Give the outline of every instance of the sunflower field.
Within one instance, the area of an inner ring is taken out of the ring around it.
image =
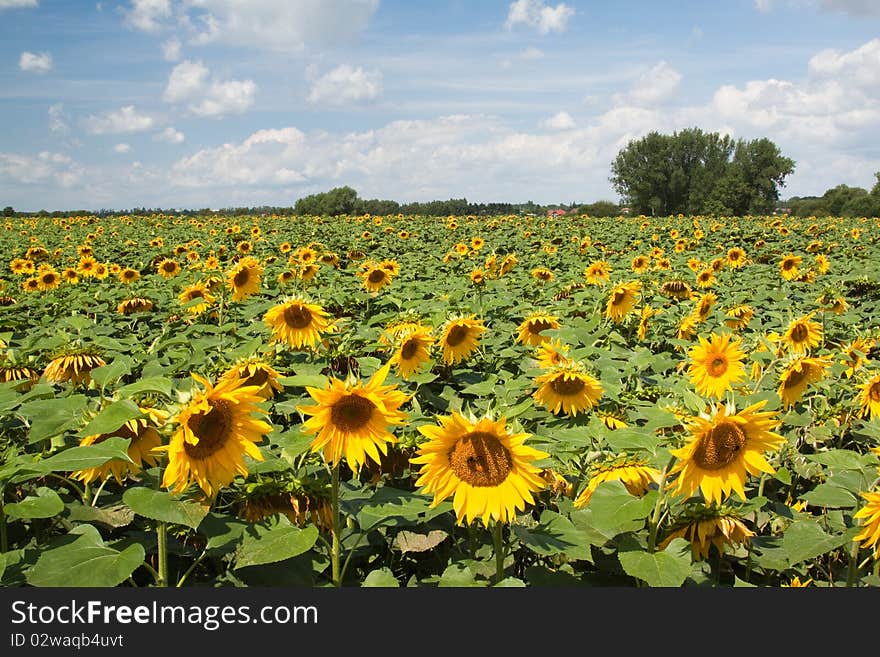
[[[880,219],[863,217],[557,216],[153,216],[6,217],[0,234],[0,580],[5,587],[267,587],[619,586],[628,587],[870,587],[880,585],[880,277]]]

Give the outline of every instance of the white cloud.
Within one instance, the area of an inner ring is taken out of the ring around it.
[[[109,111],[102,114],[89,116],[83,121],[88,132],[96,135],[130,133],[142,132],[151,129],[156,121],[148,115],[138,114],[134,106],[129,105],[113,111]]]
[[[58,103],[50,106],[48,110],[49,120],[49,128],[51,132],[60,133],[66,133],[69,128],[65,117],[63,113],[63,103]]]
[[[762,13],[768,13],[772,8],[772,0],[755,0],[755,6],[758,11]]]
[[[837,11],[850,14],[857,17],[876,17],[880,16],[880,4],[875,0],[821,0],[821,4],[822,8],[832,11]]]
[[[188,21],[199,30],[193,42],[202,44],[214,42],[248,47],[281,50],[300,50],[308,46],[344,43],[358,34],[364,29],[379,6],[379,0],[281,0],[188,0]]]
[[[5,9],[18,8],[28,8],[37,6],[37,0],[0,0],[0,11]]]
[[[529,46],[520,54],[520,58],[524,60],[535,60],[540,59],[544,57],[544,52],[540,49],[533,46]]]
[[[811,74],[818,77],[844,79],[855,83],[861,87],[877,87],[880,83],[880,38],[870,41],[855,50],[846,53],[835,49],[827,49],[820,52],[810,59],[808,67]]]
[[[186,103],[189,110],[196,115],[207,117],[219,117],[229,114],[239,114],[245,112],[253,105],[257,86],[252,80],[226,80],[210,79],[210,70],[200,61],[185,60],[173,68],[162,99],[170,103]]]
[[[649,106],[666,101],[673,97],[679,86],[682,76],[665,61],[661,61],[637,77],[627,94],[617,94],[613,97],[618,104],[630,103],[639,106]]]
[[[113,148],[114,152],[120,154],[125,154],[130,152],[131,146],[127,143],[118,143]]]
[[[185,136],[183,132],[177,130],[170,126],[154,136],[154,139],[172,144],[179,144],[185,142]]]
[[[355,68],[349,65],[340,65],[313,82],[307,98],[310,104],[340,106],[356,103],[368,102],[376,99],[382,92],[382,73],[375,70],[367,71],[360,67]]]
[[[575,10],[562,2],[554,7],[546,6],[543,0],[516,0],[510,4],[505,25],[509,30],[519,24],[523,24],[535,28],[541,34],[547,34],[551,32],[562,32],[566,30],[568,21],[575,14]]]
[[[19,61],[19,66],[22,71],[30,71],[40,73],[48,72],[52,67],[52,59],[51,54],[47,52],[37,53],[33,53],[26,51],[21,53]]]
[[[167,61],[172,62],[179,61],[181,54],[181,44],[180,40],[176,38],[172,38],[162,44],[163,58]]]
[[[542,127],[553,130],[568,130],[575,127],[575,121],[566,111],[561,111],[556,114],[548,118],[541,122]]]
[[[43,151],[35,156],[0,152],[0,183],[6,181],[19,184],[53,183],[64,188],[69,188],[77,184],[82,178],[82,167],[65,154]]]
[[[149,32],[155,32],[165,27],[164,22],[172,17],[172,9],[170,0],[131,0],[131,5],[129,9],[123,9],[124,21],[127,26],[139,30]]]

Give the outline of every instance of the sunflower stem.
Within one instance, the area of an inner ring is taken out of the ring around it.
[[[337,588],[341,587],[340,552],[341,545],[340,540],[339,493],[339,463],[333,465],[331,477],[332,483],[331,491],[332,511],[332,538],[331,553],[332,583]]]
[[[649,528],[648,553],[655,553],[657,536],[660,523],[659,522],[665,501],[666,478],[669,471],[675,463],[676,457],[672,456],[662,471],[658,487],[658,497],[650,519]]]
[[[847,574],[846,587],[850,588],[854,586],[857,574],[859,569],[858,564],[859,541],[853,540],[851,548],[848,556],[849,560]]]
[[[95,507],[102,491],[109,478],[110,477],[106,477],[102,482],[99,487],[92,499],[90,506]]]
[[[197,558],[189,567],[180,578],[176,584],[176,588],[180,588],[189,576],[193,571],[201,562],[207,554],[207,550],[204,550]]]
[[[168,581],[167,546],[167,526],[165,522],[160,522],[157,528],[157,534],[158,568],[157,587],[168,587]]]
[[[494,547],[496,567],[495,585],[497,584],[503,579],[504,571],[504,557],[505,559],[503,540],[503,524],[496,520],[493,529]]]

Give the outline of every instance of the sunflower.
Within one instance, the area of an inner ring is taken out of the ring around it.
[[[710,268],[706,268],[697,273],[696,280],[697,286],[701,288],[708,288],[715,284],[715,274],[714,270]]]
[[[717,295],[712,292],[708,292],[699,296],[696,301],[696,305],[693,312],[698,322],[706,321],[711,310],[717,302]]]
[[[813,312],[807,315],[792,321],[783,335],[783,340],[790,350],[795,353],[805,353],[814,347],[818,346],[822,340],[823,334],[822,327],[819,323],[812,321]]]
[[[629,425],[626,421],[625,416],[620,411],[615,410],[611,411],[600,411],[596,414],[608,430],[614,430],[628,427]]]
[[[695,509],[678,520],[672,527],[670,532],[658,546],[658,550],[664,550],[676,538],[683,538],[690,543],[694,560],[707,560],[713,545],[720,555],[724,554],[727,548],[746,545],[754,534],[732,508],[723,507],[706,507]]]
[[[263,456],[256,444],[273,429],[271,425],[254,415],[266,415],[258,405],[263,399],[258,395],[258,386],[244,386],[242,379],[223,380],[214,384],[192,372],[192,377],[205,388],[197,392],[175,418],[178,428],[171,437],[170,443],[156,449],[168,452],[168,462],[163,475],[162,486],[176,493],[184,492],[194,481],[210,499],[215,498],[221,487],[229,485],[237,474],[247,477],[248,472],[244,459],[245,454],[258,461],[263,461]]]
[[[404,379],[408,379],[419,371],[430,359],[430,349],[434,342],[430,327],[420,326],[402,335],[398,348],[391,359],[391,363],[395,366],[398,376]]]
[[[363,287],[370,292],[377,292],[387,285],[391,283],[393,276],[387,269],[377,264],[373,264],[367,263],[368,267],[362,275],[363,281]]]
[[[642,307],[637,332],[637,336],[640,341],[646,340],[649,326],[648,321],[652,316],[660,312],[647,305]]]
[[[178,300],[180,304],[186,307],[187,312],[194,315],[198,315],[204,312],[215,299],[215,298],[208,290],[206,286],[203,282],[197,282],[188,286],[181,291],[178,296]]]
[[[777,393],[786,409],[796,403],[803,395],[809,384],[818,382],[824,378],[827,369],[832,363],[831,359],[800,356],[789,363],[780,376]]]
[[[818,254],[815,259],[817,269],[820,274],[826,274],[830,269],[830,264],[827,258],[824,254]]]
[[[860,495],[865,501],[865,505],[853,515],[853,518],[862,520],[863,529],[852,539],[856,541],[861,541],[861,547],[868,549],[873,547],[873,556],[874,560],[880,560],[880,492],[861,492]]]
[[[692,293],[692,289],[689,283],[683,280],[677,279],[665,281],[660,287],[660,292],[664,295],[668,297],[681,300],[689,298]]]
[[[154,306],[152,301],[148,299],[139,297],[133,297],[131,298],[125,299],[118,304],[117,309],[117,313],[126,315],[141,312],[151,312]]]
[[[18,385],[14,386],[15,390],[20,392],[28,390],[39,381],[40,373],[30,367],[24,366],[18,366],[4,360],[0,362],[0,383],[5,383],[19,381]]]
[[[532,270],[531,274],[533,278],[543,282],[550,282],[554,279],[554,275],[552,271],[543,267],[539,267]]]
[[[636,255],[631,261],[631,268],[633,272],[639,274],[648,271],[650,264],[650,260],[648,256],[642,255]]]
[[[551,338],[542,334],[542,331],[557,329],[561,326],[557,317],[540,311],[535,311],[530,314],[519,324],[517,339],[521,344],[535,346],[547,341]]]
[[[616,285],[611,291],[607,301],[605,315],[616,323],[624,322],[625,317],[635,306],[638,300],[641,286],[637,280]]]
[[[742,248],[738,247],[734,247],[729,249],[726,257],[727,263],[731,268],[737,269],[741,267],[745,264],[746,254]]]
[[[587,485],[574,500],[574,507],[579,508],[586,507],[589,503],[593,494],[600,484],[606,481],[620,481],[632,496],[641,496],[645,494],[652,484],[659,484],[661,472],[655,468],[649,466],[645,460],[637,457],[625,456],[593,465],[592,464]]]
[[[132,268],[128,267],[123,269],[119,272],[118,277],[119,281],[125,284],[129,284],[136,281],[140,278],[140,273],[136,270]]]
[[[270,364],[259,358],[253,357],[239,361],[220,375],[217,382],[238,379],[243,379],[243,386],[258,386],[257,394],[264,399],[268,399],[274,396],[275,391],[282,391],[283,387],[278,381],[280,375]]]
[[[880,417],[880,374],[876,374],[860,386],[860,392],[858,396],[858,401],[860,406],[859,415],[862,417],[870,416],[870,419]]]
[[[257,259],[251,256],[246,256],[238,261],[226,274],[227,282],[227,287],[232,293],[232,301],[239,301],[243,300],[259,291],[260,287],[263,268]]]
[[[515,266],[519,262],[515,254],[509,254],[503,258],[501,264],[499,268],[499,276],[502,276],[510,272]]]
[[[391,276],[394,277],[398,275],[400,271],[400,266],[397,260],[391,259],[385,259],[378,264],[378,266],[388,271]]]
[[[751,306],[744,304],[739,304],[728,309],[725,313],[725,317],[724,322],[727,327],[735,330],[739,330],[746,328],[754,315],[754,310]]]
[[[541,368],[548,369],[560,365],[567,364],[571,362],[567,354],[570,349],[568,345],[563,345],[559,339],[543,341],[537,348],[536,360]]]
[[[62,279],[60,274],[53,269],[49,268],[40,272],[37,277],[40,291],[46,291],[54,289],[58,287]]]
[[[356,471],[369,459],[379,464],[380,454],[386,454],[388,445],[398,441],[388,427],[402,425],[407,419],[407,414],[398,408],[410,398],[394,385],[383,385],[389,373],[391,365],[390,361],[377,370],[366,384],[351,379],[344,381],[331,377],[323,390],[312,387],[305,388],[316,404],[309,406],[299,406],[298,410],[310,418],[303,423],[303,431],[315,434],[310,446],[312,452],[322,452],[326,462],[335,467],[344,455],[349,468]]]
[[[693,346],[689,351],[690,362],[688,368],[689,378],[699,394],[720,399],[738,382],[746,376],[743,361],[746,355],[741,348],[741,340],[726,333],[719,335],[713,332],[709,340],[698,335],[699,344]]]
[[[69,353],[62,354],[52,359],[43,372],[43,376],[47,381],[60,383],[69,381],[75,385],[80,384],[88,385],[91,381],[90,371],[106,364],[103,358],[95,352],[88,350],[74,350]]]
[[[475,314],[470,316],[453,318],[445,323],[439,341],[443,351],[442,356],[443,362],[448,365],[454,365],[467,359],[477,348],[479,337],[486,329],[482,319],[475,319]]]
[[[841,361],[846,367],[844,373],[847,378],[851,378],[855,372],[869,361],[868,353],[873,349],[877,341],[873,338],[857,338],[842,347],[842,353],[845,358]]]
[[[486,274],[482,268],[477,267],[471,271],[470,275],[470,279],[472,283],[476,286],[481,286],[485,284]]]
[[[321,337],[322,333],[331,332],[333,328],[327,312],[318,304],[310,303],[301,297],[295,297],[274,306],[265,313],[263,320],[272,330],[272,342],[283,341],[295,349],[310,348],[315,347]]]
[[[158,263],[156,267],[158,273],[164,278],[168,279],[174,277],[180,272],[181,268],[178,262],[172,259],[166,258]]]
[[[604,392],[600,381],[585,372],[576,365],[567,363],[552,368],[548,371],[534,379],[534,383],[539,387],[532,395],[534,400],[553,414],[558,414],[562,411],[572,417],[583,411],[594,407]]]
[[[99,444],[112,437],[119,437],[130,440],[127,450],[130,462],[118,458],[111,459],[104,464],[76,471],[70,477],[88,484],[97,480],[105,480],[111,475],[120,485],[128,474],[137,475],[146,465],[154,468],[157,464],[157,455],[152,451],[161,445],[161,437],[157,430],[167,419],[168,413],[158,409],[140,407],[140,410],[145,417],[131,419],[112,432],[85,436],[80,442],[80,446]]]
[[[505,418],[467,418],[455,410],[451,415],[438,417],[438,425],[419,426],[419,431],[430,440],[420,445],[418,455],[410,461],[421,466],[416,485],[421,487],[426,494],[433,494],[432,509],[452,495],[457,524],[470,524],[480,516],[485,526],[491,518],[496,522],[509,522],[515,518],[517,510],[525,510],[526,505],[534,502],[533,494],[545,489],[547,482],[541,476],[541,468],[534,466],[533,461],[546,458],[549,454],[525,445],[529,434],[508,432]]]
[[[296,275],[300,280],[307,282],[311,281],[316,277],[320,270],[320,265],[313,263],[303,264],[297,268]]]
[[[779,271],[783,279],[791,281],[796,279],[800,276],[799,268],[803,257],[791,254],[787,254],[779,262]]]
[[[64,281],[69,284],[76,285],[79,281],[79,276],[76,269],[69,267],[62,270],[61,276]]]
[[[754,475],[760,472],[775,474],[774,470],[765,459],[761,452],[778,450],[785,442],[785,437],[771,431],[782,423],[769,411],[759,411],[766,403],[766,399],[749,406],[737,413],[732,403],[715,407],[711,415],[705,414],[685,420],[693,438],[687,445],[669,452],[679,460],[668,474],[679,476],[670,485],[678,492],[690,497],[699,488],[707,504],[715,500],[719,505],[733,490],[745,501],[744,484],[748,474]]]

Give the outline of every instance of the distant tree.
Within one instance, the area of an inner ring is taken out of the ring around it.
[[[578,206],[576,211],[580,214],[585,214],[591,217],[610,217],[619,216],[621,212],[621,207],[616,203],[604,200],[601,200],[596,202]]]

